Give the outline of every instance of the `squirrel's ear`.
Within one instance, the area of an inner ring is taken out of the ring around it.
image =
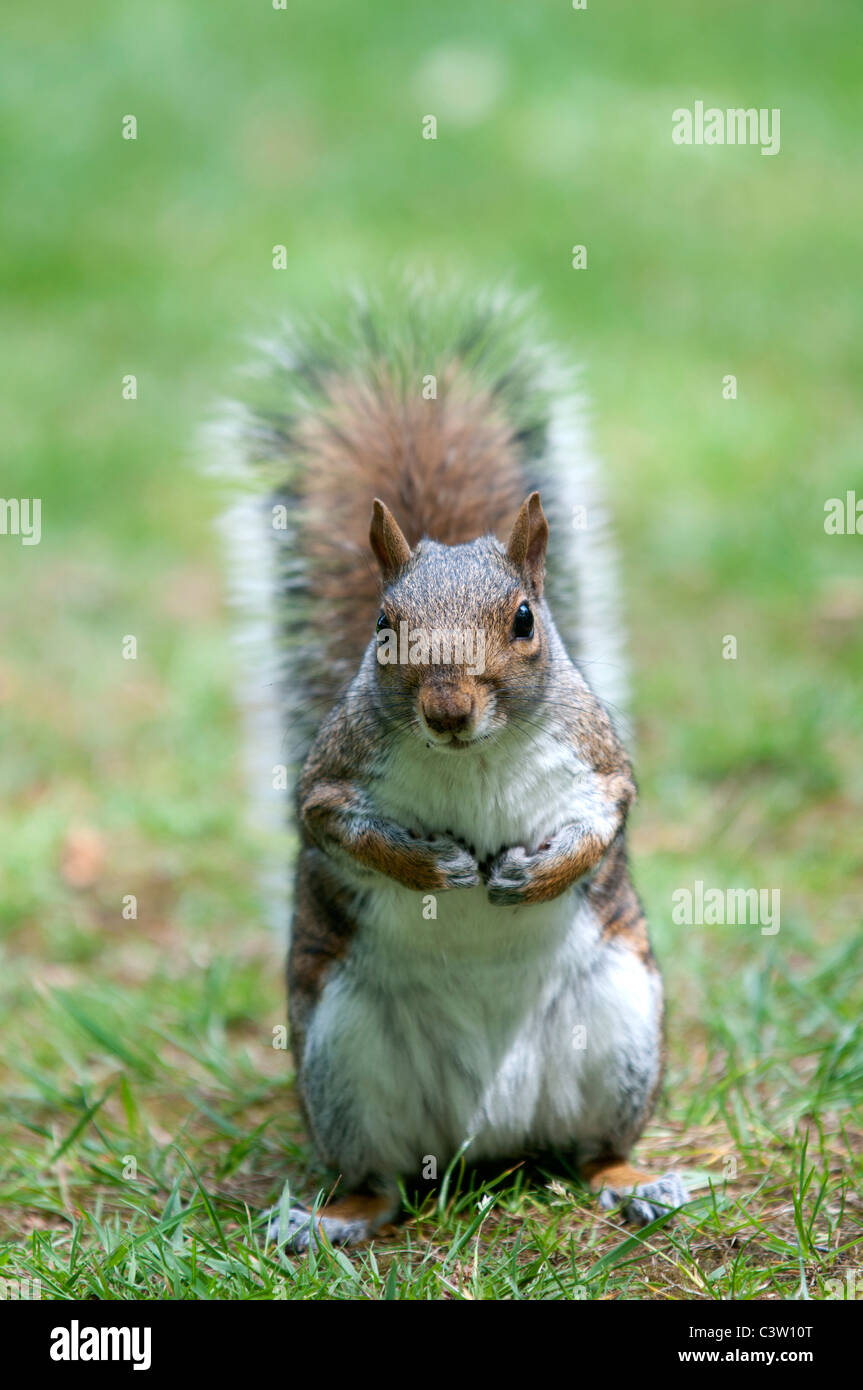
[[[393,515],[380,499],[375,498],[370,529],[370,544],[379,564],[384,581],[389,582],[400,569],[410,561],[410,548]]]
[[[506,553],[509,560],[526,574],[538,597],[542,592],[546,550],[549,534],[549,527],[541,506],[539,493],[535,491],[523,502],[513,527]]]

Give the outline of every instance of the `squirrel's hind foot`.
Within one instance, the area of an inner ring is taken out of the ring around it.
[[[652,1180],[636,1184],[631,1190],[620,1190],[613,1187],[604,1187],[598,1199],[602,1210],[612,1210],[619,1206],[624,1219],[632,1225],[645,1226],[671,1210],[675,1210],[685,1205],[688,1200],[687,1191],[679,1175],[672,1171]]]
[[[634,1225],[645,1226],[670,1211],[676,1210],[688,1203],[689,1195],[679,1174],[672,1171],[654,1178],[636,1170],[621,1162],[592,1164],[585,1175],[592,1189],[598,1194],[600,1207],[607,1212],[619,1207],[624,1220]]]
[[[354,1246],[367,1240],[386,1222],[396,1216],[399,1202],[389,1194],[368,1194],[343,1197],[332,1202],[315,1214],[299,1204],[292,1204],[283,1223],[280,1219],[279,1207],[270,1209],[267,1230],[267,1239],[284,1249],[286,1253],[301,1253],[320,1244],[321,1233],[334,1246]]]
[[[286,1253],[300,1254],[311,1246],[316,1247],[320,1242],[320,1232],[324,1234],[332,1245],[355,1245],[367,1237],[367,1229],[362,1221],[345,1221],[338,1218],[316,1216],[299,1206],[292,1206],[287,1213],[286,1223],[281,1222],[277,1211],[272,1212],[267,1229],[267,1237],[269,1241],[283,1248]]]

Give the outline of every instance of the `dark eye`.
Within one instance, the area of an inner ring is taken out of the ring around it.
[[[528,604],[524,602],[517,608],[513,624],[513,636],[517,638],[529,638],[533,635],[534,627],[534,620],[532,612]]]
[[[382,610],[377,620],[376,627],[376,632],[379,633],[388,627],[388,621],[384,612]]]

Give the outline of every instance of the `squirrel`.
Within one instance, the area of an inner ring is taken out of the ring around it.
[[[524,304],[499,293],[464,294],[421,285],[401,287],[394,301],[360,297],[324,326],[285,329],[270,346],[258,398],[230,412],[226,460],[251,491],[228,516],[236,579],[254,613],[259,662],[245,661],[264,768],[295,762],[298,852],[288,964],[290,1034],[302,1109],[319,1158],[338,1180],[335,1194],[318,1210],[294,1201],[269,1228],[279,1243],[299,1252],[325,1234],[334,1245],[363,1242],[400,1213],[399,1181],[439,1175],[462,1152],[471,1164],[555,1151],[575,1162],[603,1205],[642,1225],[688,1200],[677,1173],[652,1178],[629,1167],[630,1152],[652,1112],[664,1071],[663,989],[627,864],[625,830],[636,790],[618,715],[623,692],[614,569],[573,384],[532,337]]]

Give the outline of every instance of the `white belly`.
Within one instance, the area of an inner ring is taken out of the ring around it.
[[[659,982],[630,951],[600,942],[598,926],[578,889],[548,904],[518,908],[490,906],[483,887],[438,895],[436,920],[422,917],[422,896],[389,883],[374,893],[374,907],[355,937],[348,959],[330,976],[310,1024],[305,1051],[304,1085],[314,1125],[324,1150],[347,1178],[372,1168],[386,1173],[416,1173],[435,1160],[439,1174],[466,1140],[470,1159],[509,1155],[531,1148],[576,1148],[588,1156],[608,1139],[633,1088],[646,1095],[656,1075]]]

